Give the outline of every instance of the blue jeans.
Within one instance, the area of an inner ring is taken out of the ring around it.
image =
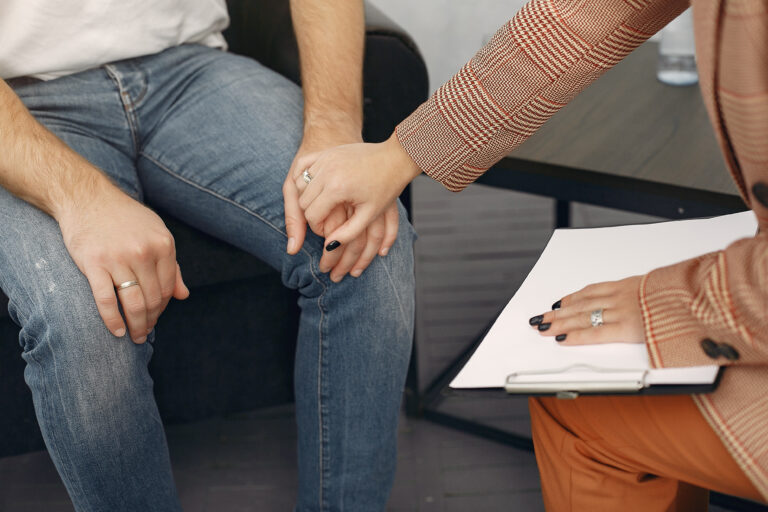
[[[300,292],[301,315],[295,369],[299,465],[298,510],[383,510],[393,481],[396,455],[396,426],[413,333],[414,290],[412,245],[414,234],[401,208],[400,236],[387,257],[377,258],[359,279],[347,277],[338,285],[317,270],[324,240],[311,234],[300,254],[287,256],[281,187],[302,135],[302,100],[299,87],[250,59],[191,44],[46,82],[18,85],[15,90],[36,118],[76,151],[107,173],[124,191],[254,255],[280,271],[285,285]],[[26,381],[32,391],[36,412],[47,447],[78,511],[177,511],[180,507],[172,476],[165,437],[147,369],[155,341],[141,345],[115,339],[101,322],[88,283],[68,255],[55,220],[0,187],[0,285],[10,299],[10,315],[20,325]]]

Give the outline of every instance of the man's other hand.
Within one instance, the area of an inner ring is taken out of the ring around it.
[[[99,313],[108,329],[117,337],[126,335],[126,324],[132,340],[136,343],[144,343],[171,298],[184,299],[190,294],[184,283],[177,263],[174,239],[159,216],[143,205],[114,187],[106,187],[95,192],[89,204],[59,212],[56,216],[60,226],[65,244],[73,260],[89,281]],[[139,283],[117,290],[122,283]],[[119,309],[118,303],[122,306],[125,323]]]

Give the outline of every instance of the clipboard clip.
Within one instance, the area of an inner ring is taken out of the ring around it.
[[[505,392],[512,394],[555,394],[558,398],[567,399],[573,399],[584,393],[626,393],[637,392],[646,387],[646,378],[649,370],[637,369],[628,369],[599,367],[587,364],[574,364],[566,367],[544,370],[514,372],[507,376],[505,384]],[[556,375],[562,375],[569,373],[585,373],[600,374],[600,378],[590,379],[563,380],[547,378]]]

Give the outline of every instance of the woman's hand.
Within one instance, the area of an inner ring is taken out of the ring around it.
[[[344,250],[324,253],[318,265],[319,270],[325,273],[330,272],[331,281],[340,282],[347,273],[358,278],[377,254],[385,257],[397,237],[399,218],[397,203],[393,201],[370,225],[362,234],[346,244]],[[295,157],[283,186],[286,227],[288,238],[287,253],[296,254],[303,244],[306,234],[307,220],[299,204],[299,194],[293,174],[301,174],[302,164],[323,151],[339,145],[359,142],[362,138],[353,130],[341,130],[337,124],[334,128],[326,126],[319,129],[306,129],[302,143]],[[319,223],[309,222],[310,227],[317,235],[325,237],[347,221],[352,212],[345,205],[341,204],[336,207]]]
[[[395,135],[385,142],[376,144],[349,144],[306,156],[298,161],[294,169],[295,186],[300,192],[299,205],[310,225],[323,226],[331,212],[339,206],[345,206],[351,215],[349,219],[331,232],[326,229],[327,250],[331,251],[340,246],[345,246],[363,234],[370,224],[390,206],[402,191],[421,171],[400,145]],[[304,171],[310,176],[305,179]]]
[[[564,297],[553,305],[553,310],[533,317],[529,320],[531,326],[538,329],[542,336],[555,336],[556,340],[564,345],[576,345],[618,342],[633,343],[645,343],[645,335],[643,321],[638,296],[642,276],[634,276],[620,281],[606,282],[590,285],[577,292]],[[603,324],[599,326],[592,326],[591,313],[602,309]]]

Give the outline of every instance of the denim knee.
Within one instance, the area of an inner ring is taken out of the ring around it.
[[[34,286],[28,286],[22,300],[13,296],[9,310],[21,326],[20,340],[24,350],[23,357],[27,363],[25,378],[37,402],[49,405],[43,408],[55,415],[60,413],[59,407],[53,404],[58,401],[67,412],[69,420],[97,433],[105,417],[115,418],[121,416],[126,403],[135,400],[138,395],[151,394],[151,382],[146,368],[152,353],[151,344],[135,345],[126,337],[118,339],[109,332],[98,313],[88,282],[77,268],[69,268],[65,262],[54,263],[49,255],[38,259],[33,264],[37,272]]]

